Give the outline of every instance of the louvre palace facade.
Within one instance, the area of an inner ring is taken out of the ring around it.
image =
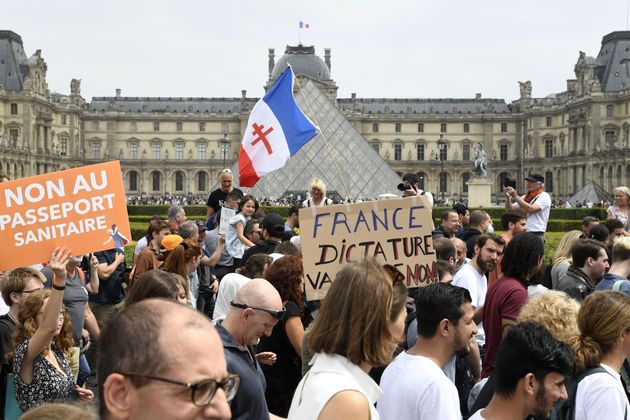
[[[338,86],[331,76],[331,49],[324,49],[324,60],[316,55],[314,46],[287,46],[284,55],[276,59],[274,48],[269,50],[267,88],[290,63],[300,82],[312,82],[364,139],[365,145],[377,153],[395,173],[418,172],[424,189],[452,199],[468,198],[467,182],[472,176],[474,146],[481,143],[486,153],[495,199],[501,198],[500,187],[508,176],[520,183],[529,172],[540,172],[546,177],[546,188],[555,200],[566,199],[591,180],[610,191],[615,185],[630,184],[630,32],[612,32],[604,37],[597,58],[576,51],[575,79],[567,80],[565,91],[539,98],[531,97],[531,82],[520,82],[520,98],[510,104],[501,99],[475,98],[417,99],[337,97]],[[92,98],[90,102],[81,96],[79,79],[70,81],[70,94],[50,92],[46,82],[47,65],[39,49],[29,57],[23,49],[21,37],[12,31],[0,31],[0,171],[13,179],[114,159],[121,161],[127,195],[206,194],[214,184],[219,170],[235,163],[250,111],[258,99],[249,97],[243,90],[240,97],[222,98],[127,97],[117,88],[114,96]],[[358,170],[369,171],[359,159],[355,159]]]

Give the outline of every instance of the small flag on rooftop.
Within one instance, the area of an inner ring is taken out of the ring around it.
[[[310,24],[306,23],[302,21],[300,21],[299,24],[299,28],[302,29],[308,29],[310,28]]]

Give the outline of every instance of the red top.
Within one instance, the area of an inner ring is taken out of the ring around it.
[[[527,303],[528,297],[526,285],[521,281],[515,278],[504,276],[489,286],[485,302],[483,316],[483,324],[486,336],[486,344],[485,357],[483,362],[482,377],[488,377],[493,369],[496,356],[502,337],[502,319],[515,320],[519,314],[522,307]]]

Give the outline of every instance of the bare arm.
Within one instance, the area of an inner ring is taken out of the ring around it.
[[[514,200],[521,210],[527,213],[534,213],[541,210],[541,206],[535,203],[531,204],[528,203],[519,196],[514,188],[510,187],[506,187],[505,190],[506,195],[508,195],[508,199],[506,202],[506,208],[509,209],[514,206],[510,205],[510,207],[507,205],[511,202],[510,197],[514,199]]]
[[[480,307],[475,309],[474,310],[473,320],[477,325],[481,323],[483,319],[483,306]]]
[[[103,280],[107,280],[116,270],[118,266],[124,261],[124,255],[119,253],[118,253],[113,263],[108,265],[107,263],[100,263],[98,267],[98,272],[99,278]]]
[[[94,341],[98,341],[100,334],[100,329],[96,319],[88,304],[86,302],[85,309],[85,319],[84,323],[85,329],[89,332],[91,337]]]
[[[225,235],[219,235],[218,238],[217,246],[213,254],[209,257],[204,256],[201,261],[203,265],[208,266],[215,266],[218,262],[221,256],[222,251],[225,243]]]
[[[93,254],[90,263],[90,283],[86,284],[86,289],[89,293],[93,294],[97,294],[99,289],[100,283],[98,272],[98,267],[99,265],[98,260]]]
[[[237,235],[238,239],[248,247],[252,247],[256,244],[253,243],[248,239],[244,236],[244,222],[240,221],[236,223],[235,227],[237,231]]]
[[[502,318],[502,337],[506,337],[505,336],[511,327],[516,324],[516,321],[512,319],[506,318]]]
[[[53,252],[49,264],[49,266],[53,272],[53,276],[51,292],[44,309],[41,322],[30,341],[25,355],[20,366],[19,375],[25,383],[30,384],[33,380],[33,363],[36,357],[43,351],[44,347],[49,345],[59,325],[59,318],[62,308],[62,303],[67,276],[66,267],[72,256],[71,251],[64,248],[56,248]],[[60,290],[54,287],[63,288]]]
[[[466,361],[471,371],[474,383],[478,382],[481,377],[481,363],[480,352],[478,344],[475,337],[472,337],[470,341],[470,347],[471,351],[466,357]]]
[[[207,216],[206,220],[207,219],[214,215],[215,213],[214,209],[212,207],[208,207],[207,210]]]
[[[304,328],[300,318],[298,316],[294,316],[284,321],[284,327],[289,341],[294,349],[298,355],[301,355],[302,345],[302,340],[304,333]]]
[[[355,420],[366,420],[370,419],[370,414],[369,401],[362,394],[357,391],[352,390],[340,391],[332,397],[326,404],[318,417],[318,420],[336,420],[340,419]]]

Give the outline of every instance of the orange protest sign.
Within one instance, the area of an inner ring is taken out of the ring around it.
[[[8,182],[0,183],[0,270],[4,270],[48,261],[55,247],[65,247],[71,249],[74,255],[116,248],[122,249],[130,240],[131,236],[119,161],[111,161]]]

